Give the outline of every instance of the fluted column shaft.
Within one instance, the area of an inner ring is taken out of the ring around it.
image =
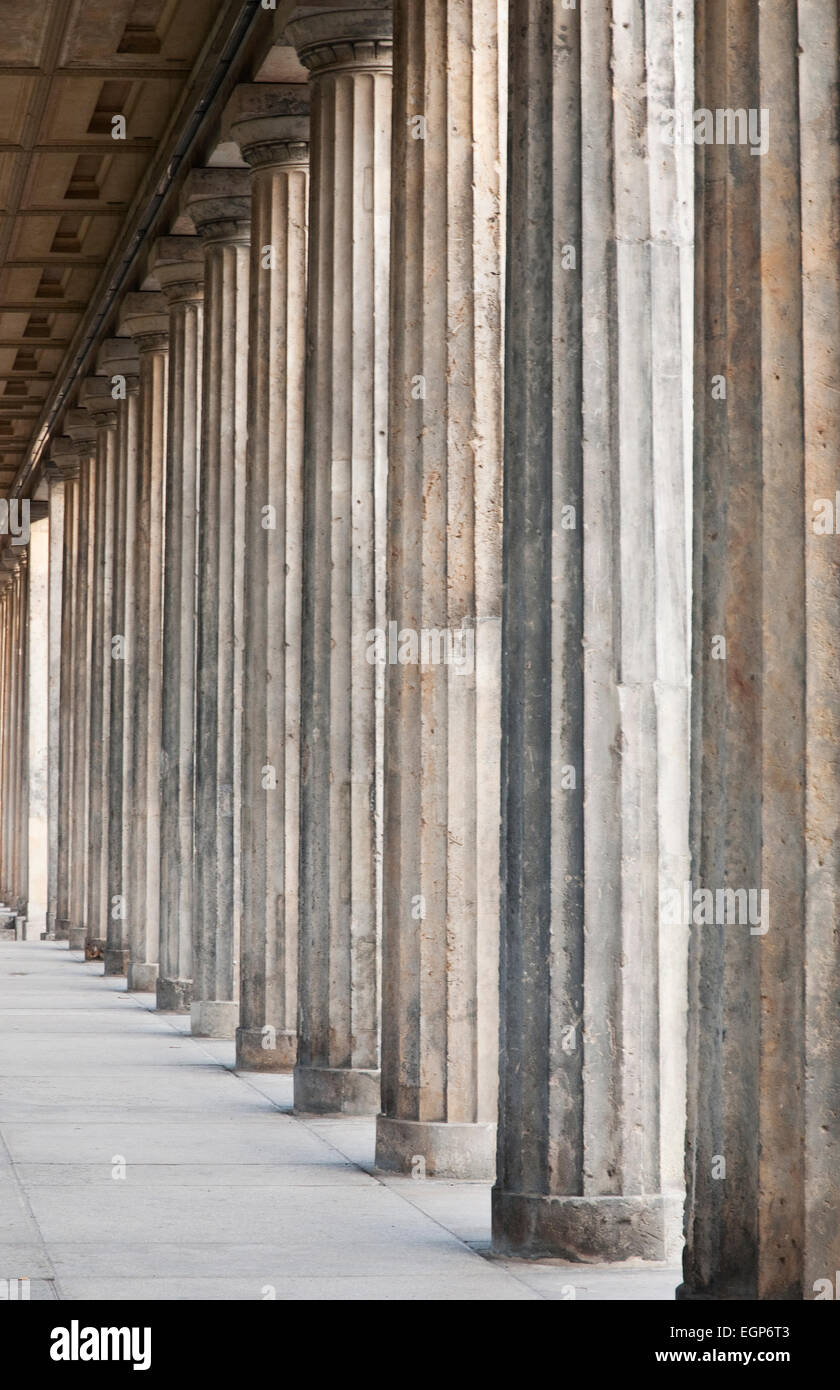
[[[742,108],[761,121],[750,142],[698,146],[696,153],[695,527],[692,771],[692,875],[695,889],[755,893],[748,921],[691,928],[685,1282],[678,1296],[727,1300],[833,1299],[840,1260],[840,1030],[837,1004],[840,997],[838,805],[840,801],[840,668],[837,651],[840,605],[836,504],[840,425],[840,156],[835,135],[839,55],[837,3],[766,6],[699,0],[696,12],[696,106],[714,111]]]
[[[126,707],[131,698],[130,671],[137,471],[139,364],[131,338],[105,339],[98,353],[97,370],[108,379],[116,413],[114,496],[111,531],[114,560],[112,580],[112,600],[106,637],[105,658],[111,662],[108,713],[109,735],[107,785],[107,912],[104,969],[105,975],[127,975],[129,960],[127,928],[127,890],[123,875],[130,858],[131,826],[129,807],[131,793],[129,751],[131,721]]]
[[[429,1176],[491,1178],[495,1173],[498,1019],[499,660],[501,615],[502,237],[500,173],[499,0],[396,0],[394,43],[391,383],[386,619],[395,625],[402,656],[386,630],[376,636],[386,665],[383,938],[382,1111],[377,1124],[377,1167],[411,1173],[421,1156]]]
[[[26,939],[39,941],[47,934],[48,910],[48,841],[49,645],[49,523],[46,517],[32,521],[27,549],[25,649],[23,663],[26,675],[25,712],[25,760],[26,821],[24,827],[26,858],[23,886],[26,905]]]
[[[8,731],[8,693],[11,608],[9,593],[9,580],[0,567],[0,731],[2,738],[0,745],[0,794],[2,801],[0,808],[0,895],[6,908],[10,906],[10,895],[7,868],[7,855],[6,838],[9,810],[7,793],[9,748]]]
[[[244,693],[242,779],[242,824],[243,902],[240,983],[240,1025],[237,1031],[237,1065],[258,1070],[279,1070],[294,1067],[297,1049],[298,897],[300,733],[301,587],[303,496],[303,443],[309,146],[308,95],[304,86],[275,97],[272,118],[240,121],[233,131],[252,167],[251,276],[246,517]]]
[[[26,549],[9,546],[3,556],[3,563],[10,573],[9,710],[8,727],[9,753],[6,800],[5,832],[10,904],[15,914],[17,930],[22,930],[27,904],[28,813],[26,714],[27,704],[27,652],[26,637],[28,602],[28,585],[27,580],[28,558]]]
[[[186,188],[189,212],[204,242],[205,272],[201,453],[201,490],[198,543],[198,570],[193,921],[193,981],[190,1024],[194,1035],[233,1038],[238,1021],[238,959],[241,900],[239,810],[240,806],[244,544],[244,487],[247,431],[248,296],[250,203],[247,171],[194,170]]]
[[[30,546],[20,551],[20,566],[17,577],[18,593],[17,597],[18,619],[17,643],[18,711],[16,736],[17,740],[17,771],[16,806],[17,832],[15,862],[17,885],[17,914],[28,922],[29,900],[29,743],[29,648],[28,637],[30,606],[29,571]]]
[[[8,575],[8,618],[6,725],[7,737],[5,789],[5,813],[3,829],[3,851],[5,888],[11,910],[17,915],[17,888],[14,857],[15,825],[15,797],[17,746],[16,741],[16,679],[17,657],[17,597],[15,577],[15,566],[8,551],[3,557],[3,565]]]
[[[96,467],[93,506],[91,618],[90,716],[89,733],[89,804],[88,808],[86,954],[91,959],[104,957],[109,913],[108,852],[109,822],[108,809],[110,761],[110,692],[112,664],[110,635],[114,561],[113,540],[116,458],[116,412],[106,377],[93,377],[82,384],[82,400],[96,427]]]
[[[160,766],[163,534],[164,479],[165,468],[168,317],[163,294],[146,292],[127,295],[122,306],[119,326],[135,340],[139,358],[138,447],[135,495],[130,667],[127,673],[129,697],[126,708],[130,749],[126,773],[130,780],[129,834],[123,843],[128,849],[128,862],[122,867],[126,893],[127,937],[130,956],[127,975],[127,989],[145,992],[154,991],[158,970],[160,854],[159,770]]]
[[[163,615],[163,689],[161,769],[161,843],[165,848],[161,868],[160,915],[160,973],[156,984],[158,1009],[188,1013],[192,994],[193,874],[195,726],[196,551],[201,415],[204,270],[201,245],[196,237],[165,237],[155,245],[154,270],[169,305],[170,334]]]
[[[58,936],[60,780],[61,674],[61,647],[65,500],[67,484],[54,461],[48,471],[49,508],[48,609],[48,678],[47,821],[47,936],[51,939]]]
[[[10,851],[13,822],[12,796],[14,747],[12,735],[13,725],[13,684],[14,608],[13,573],[3,562],[0,566],[0,583],[3,587],[2,597],[3,609],[2,637],[3,647],[2,696],[2,718],[3,744],[0,754],[2,761],[2,822],[0,826],[0,883],[4,902],[14,912],[13,866]]]
[[[6,600],[5,632],[4,713],[3,723],[5,736],[3,790],[2,850],[4,895],[16,920],[20,912],[20,886],[18,868],[19,841],[20,761],[19,722],[20,692],[20,623],[21,595],[20,584],[21,558],[9,547],[3,552],[1,561]]]
[[[60,665],[59,742],[58,773],[59,777],[56,903],[56,938],[69,941],[70,915],[70,872],[72,845],[73,753],[72,727],[76,582],[75,573],[78,558],[79,472],[78,454],[70,437],[63,436],[53,441],[53,455],[64,481],[63,533],[62,538]]]
[[[677,1249],[680,1205],[678,1139],[683,1123],[685,932],[660,913],[660,892],[679,887],[687,868],[687,788],[677,775],[687,757],[686,365],[682,320],[690,302],[683,276],[685,233],[680,186],[682,151],[662,142],[663,115],[686,95],[679,59],[686,22],[657,0],[620,0],[566,10],[548,0],[514,0],[511,10],[504,517],[501,1022],[498,1174],[493,1196],[493,1239],[499,1252],[578,1259],[668,1258]]]
[[[311,150],[310,259],[305,436],[302,703],[299,1059],[295,1075],[295,1104],[300,1110],[375,1113],[379,1107],[379,966],[381,777],[377,767],[381,728],[381,682],[366,656],[366,633],[384,620],[384,536],[387,466],[388,287],[390,185],[391,7],[371,6],[293,22],[288,32],[311,76]]]
[[[65,427],[79,448],[78,514],[75,539],[77,555],[74,570],[72,681],[72,784],[70,810],[70,949],[84,950],[86,937],[88,838],[88,817],[90,782],[89,739],[91,679],[91,665],[93,549],[93,506],[95,494],[96,455],[95,428],[84,410],[72,409],[65,415]]]

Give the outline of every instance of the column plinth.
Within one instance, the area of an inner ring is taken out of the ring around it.
[[[496,1122],[419,1121],[378,1114],[376,1129],[376,1168],[384,1171],[411,1174],[418,1160],[422,1158],[424,1176],[456,1180],[492,1181],[496,1172]]]
[[[297,1065],[294,1070],[294,1108],[301,1113],[367,1115],[376,1114],[380,1101],[380,1073],[378,1069],[366,1069],[355,1067],[325,1067]]]
[[[294,1106],[299,1109],[377,1110],[379,982],[378,967],[381,909],[381,780],[377,774],[377,747],[381,744],[382,682],[366,655],[366,633],[383,621],[387,424],[391,75],[391,18],[389,6],[368,7],[293,21],[287,33],[309,71],[312,121],[309,285],[305,438],[300,828],[299,1047]]]

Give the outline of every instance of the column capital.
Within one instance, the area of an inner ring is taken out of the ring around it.
[[[51,493],[54,486],[64,483],[64,474],[52,454],[52,446],[49,450],[50,457],[45,459],[42,465],[42,476],[48,487]]]
[[[23,558],[22,554],[16,553],[6,546],[0,554],[0,570],[13,579],[18,574]]]
[[[166,235],[157,239],[152,246],[148,260],[149,273],[158,284],[169,306],[182,301],[200,302],[204,292],[204,264],[202,243],[197,235]]]
[[[133,339],[140,354],[151,351],[159,351],[168,347],[169,320],[166,299],[162,293],[154,291],[129,292],[123,299],[119,312],[119,331]]]
[[[95,375],[109,378],[112,386],[114,376],[123,376],[129,391],[133,382],[136,387],[139,382],[139,361],[136,347],[132,338],[127,336],[105,338],[101,343],[96,355]]]
[[[187,177],[181,195],[180,208],[191,220],[197,232],[205,242],[222,242],[233,244],[248,245],[250,240],[251,197],[249,169],[211,168],[194,168]]]
[[[51,461],[55,465],[64,481],[73,481],[78,478],[80,470],[79,445],[68,435],[64,434],[52,438],[50,445]]]
[[[82,382],[79,391],[79,405],[90,414],[97,428],[115,428],[117,421],[117,403],[112,394],[110,379],[104,375],[91,375]]]
[[[285,37],[296,48],[301,64],[315,76],[346,68],[357,70],[368,68],[390,71],[392,64],[392,9],[390,0],[369,1],[365,7],[344,10],[332,9],[293,20],[286,26]]]
[[[65,433],[72,439],[77,447],[80,462],[86,457],[91,455],[95,452],[96,444],[96,427],[88,411],[80,407],[74,407],[65,412],[63,421]]]
[[[253,83],[236,88],[222,118],[222,130],[240,149],[242,156],[252,168],[308,163],[309,154],[309,91],[306,83]]]

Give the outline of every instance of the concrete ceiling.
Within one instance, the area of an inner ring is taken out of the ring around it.
[[[0,494],[6,493],[32,446],[56,381],[63,375],[88,308],[98,292],[130,212],[154,167],[208,43],[231,7],[223,0],[0,0]],[[126,139],[113,139],[113,116],[125,116]]]

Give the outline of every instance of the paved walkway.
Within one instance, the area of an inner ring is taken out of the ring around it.
[[[503,1262],[489,1259],[489,1186],[379,1177],[372,1172],[374,1123],[366,1119],[301,1119],[291,1114],[291,1077],[235,1073],[233,1044],[192,1039],[183,1016],[156,1014],[153,996],[126,994],[123,980],[103,978],[101,963],[86,963],[63,943],[2,941],[0,945],[0,1279],[29,1277],[32,1299],[356,1299],[397,1300],[672,1299],[678,1270]]]

